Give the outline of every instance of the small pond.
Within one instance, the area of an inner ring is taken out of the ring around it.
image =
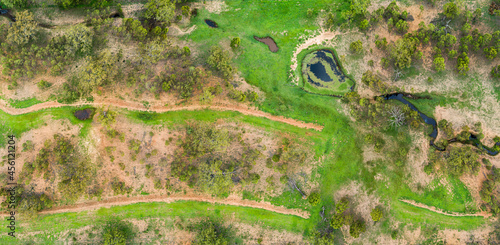
[[[90,108],[86,108],[88,109],[79,110],[75,111],[74,116],[80,120],[86,120],[92,117],[93,115],[94,110]]]
[[[320,49],[312,52],[303,57],[301,69],[303,81],[303,89],[309,92],[328,95],[333,95],[340,96],[347,92],[351,91],[355,83],[345,75],[334,52],[326,49]]]
[[[267,45],[270,51],[273,52],[277,52],[279,49],[276,43],[273,38],[272,38],[268,36],[261,38],[257,36],[254,36],[254,39]]]
[[[212,28],[218,28],[218,26],[216,22],[212,20],[208,19],[205,19],[205,23]]]

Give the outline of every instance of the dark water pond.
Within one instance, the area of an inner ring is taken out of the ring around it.
[[[213,28],[218,28],[218,26],[216,22],[209,19],[205,19],[205,23],[209,26]]]
[[[324,66],[324,65],[319,62],[315,63],[310,65],[310,69],[316,77],[320,79],[325,82],[329,82],[334,80],[328,75]]]
[[[257,36],[254,36],[254,39],[267,45],[268,46],[270,51],[273,52],[277,52],[279,49],[276,43],[273,38],[272,38],[268,36],[261,38]]]
[[[74,116],[78,118],[80,120],[86,120],[92,117],[93,115],[94,110],[90,108],[86,108],[88,109],[80,110],[75,111]]]
[[[433,129],[432,133],[429,135],[432,139],[430,141],[430,145],[439,151],[443,151],[447,149],[441,148],[434,144],[434,140],[438,137],[438,130],[436,120],[426,115],[421,112],[412,104],[404,98],[408,94],[396,93],[394,94],[389,94],[382,97],[388,100],[394,99],[399,101],[406,105],[408,105],[411,110],[417,111],[419,115],[423,120],[426,124],[431,125]],[[500,151],[495,151],[491,148],[486,146],[480,142],[476,135],[471,134],[468,141],[462,142],[461,143],[471,144],[485,151],[490,155],[494,156],[500,153]],[[448,143],[460,142],[456,138],[448,140]],[[494,144],[500,146],[500,142],[496,142],[498,143]]]
[[[322,61],[328,63],[329,67],[337,77],[339,82],[345,82],[346,77],[340,68],[338,64],[340,64],[336,58],[336,54],[329,50],[323,49],[314,52],[315,57]],[[326,73],[326,69],[322,63],[318,61],[318,62],[311,64],[307,64],[308,68],[313,72],[315,76],[324,82],[330,82],[334,80]],[[313,81],[309,76],[308,82],[318,87],[323,87],[323,85],[318,82]],[[333,58],[333,59],[326,54],[330,54]]]

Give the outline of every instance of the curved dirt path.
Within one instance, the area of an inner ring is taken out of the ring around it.
[[[108,99],[108,100],[97,102],[81,102],[70,104],[63,104],[53,101],[41,103],[25,108],[14,108],[7,106],[5,100],[0,100],[0,110],[1,110],[12,115],[20,115],[50,108],[55,108],[67,106],[71,106],[73,107],[87,105],[96,107],[103,106],[108,106],[131,110],[142,111],[147,111],[160,113],[172,111],[189,110],[202,110],[206,109],[222,111],[236,111],[246,115],[261,117],[263,117],[271,120],[288,124],[302,128],[314,129],[319,131],[323,130],[323,126],[312,123],[307,123],[293,119],[272,115],[258,110],[254,110],[247,107],[225,104],[201,105],[171,106],[167,107],[163,106],[152,106],[149,108],[145,108],[144,105],[137,103],[129,102],[121,100]]]
[[[79,212],[96,210],[100,208],[109,208],[113,206],[120,206],[138,203],[144,203],[159,202],[170,203],[180,201],[189,201],[206,202],[214,204],[218,204],[247,207],[260,209],[288,215],[294,215],[305,219],[309,218],[310,214],[304,211],[295,209],[290,209],[280,206],[275,206],[267,202],[259,202],[247,200],[240,200],[232,198],[221,199],[217,199],[210,197],[194,195],[188,195],[186,196],[147,196],[125,197],[119,197],[111,198],[106,200],[72,205],[68,205],[57,207],[39,212],[39,214],[53,214],[71,212]],[[0,217],[7,217],[8,213],[1,213]]]
[[[430,206],[410,200],[400,199],[400,201],[411,205],[417,207],[423,208],[433,212],[449,216],[460,217],[482,217],[487,218],[491,216],[491,214],[487,212],[482,212],[474,214],[465,214],[453,212],[446,212],[435,207]]]

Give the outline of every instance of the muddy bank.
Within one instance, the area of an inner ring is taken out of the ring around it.
[[[94,110],[90,108],[86,108],[88,109],[80,110],[75,111],[74,116],[80,120],[86,120],[92,117],[93,115]]]
[[[267,45],[268,46],[270,51],[273,52],[277,52],[279,49],[276,43],[273,38],[272,38],[268,36],[261,38],[257,36],[254,36],[254,39]]]

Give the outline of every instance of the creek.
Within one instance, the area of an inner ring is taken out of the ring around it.
[[[383,95],[382,97],[387,100],[397,100],[408,106],[411,110],[416,111],[425,123],[432,126],[433,130],[429,136],[431,137],[430,144],[431,146],[440,151],[445,151],[447,148],[441,148],[434,144],[434,140],[438,137],[438,130],[437,123],[435,119],[428,116],[419,111],[414,105],[403,97],[413,98],[417,98],[411,94],[395,93],[391,94]],[[467,141],[460,141],[456,138],[448,140],[448,143],[452,143],[459,142],[465,144],[469,144],[475,146],[480,149],[486,151],[489,155],[493,156],[497,155],[500,151],[493,150],[493,147],[488,147],[481,143],[477,136],[472,133]],[[500,146],[500,142],[498,142],[494,145]],[[429,99],[429,97],[426,98]]]

